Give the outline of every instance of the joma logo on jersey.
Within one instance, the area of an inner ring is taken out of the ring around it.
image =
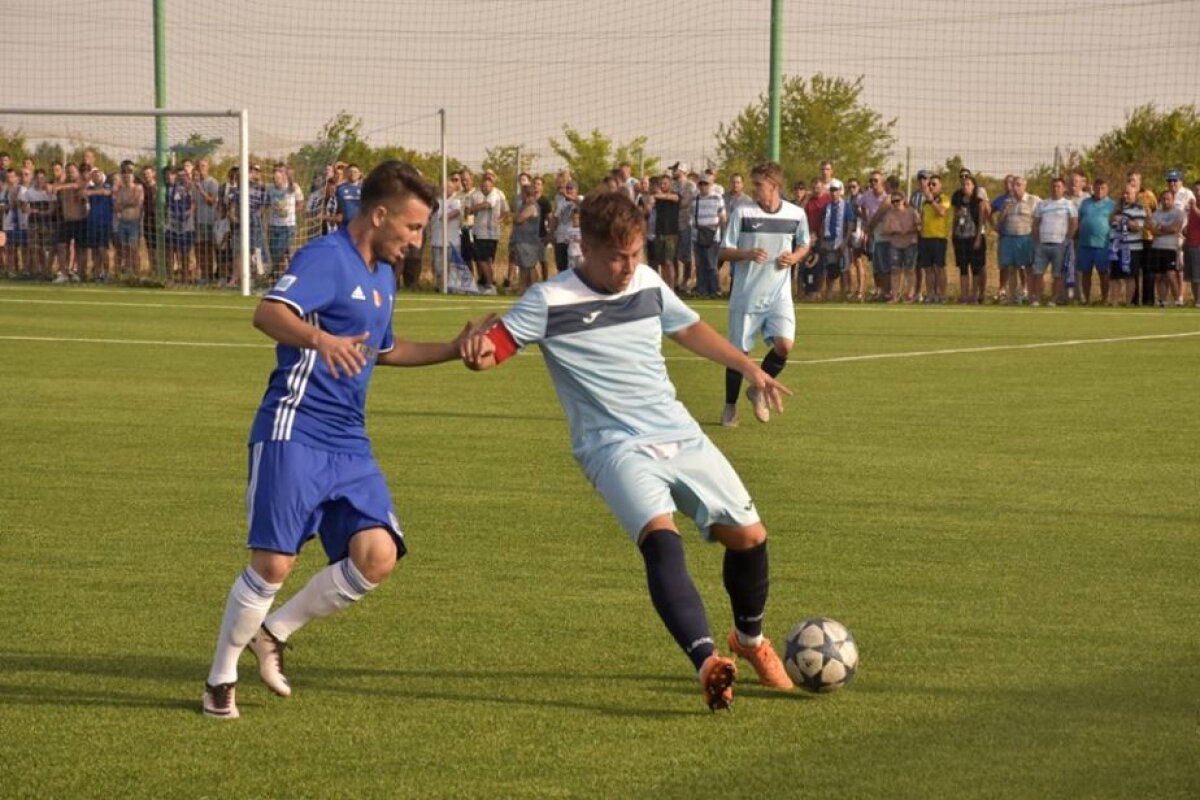
[[[364,356],[369,363],[377,359],[380,352],[379,348],[363,343],[359,343],[357,346],[358,351]]]

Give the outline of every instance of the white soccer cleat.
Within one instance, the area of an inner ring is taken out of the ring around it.
[[[727,427],[731,428],[738,427],[737,414],[737,409],[736,404],[726,404],[722,413],[720,423],[723,427]]]
[[[237,719],[240,715],[235,701],[236,682],[218,684],[214,686],[206,683],[202,703],[202,711],[205,716],[221,719]]]
[[[755,418],[761,423],[767,423],[770,419],[770,408],[764,395],[751,385],[746,392],[746,396],[752,405]]]
[[[284,670],[283,654],[287,643],[279,640],[263,626],[250,640],[249,647],[258,661],[260,677],[272,692],[281,697],[289,697],[292,691]]]

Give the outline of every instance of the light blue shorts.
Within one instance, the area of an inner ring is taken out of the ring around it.
[[[795,310],[791,297],[784,294],[773,305],[765,309],[747,313],[740,312],[731,308],[727,338],[736,347],[744,352],[750,352],[753,348],[757,336],[761,335],[765,343],[770,346],[777,337],[795,341]]]
[[[711,526],[715,524],[742,526],[754,524],[760,519],[753,501],[731,464],[705,435],[670,444],[624,449],[600,468],[593,482],[616,518],[635,544],[643,527],[654,517],[679,511],[691,518],[705,539],[711,540]]]

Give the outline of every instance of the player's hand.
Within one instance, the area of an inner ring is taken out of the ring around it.
[[[796,264],[801,260],[800,256],[790,251],[780,255],[777,259],[778,264],[782,267],[790,267]]]
[[[767,401],[771,409],[780,413],[784,412],[783,400],[784,396],[792,396],[793,392],[787,387],[773,378],[756,365],[752,369],[743,374],[747,380]]]
[[[769,255],[765,249],[759,248],[752,249],[752,260],[756,263],[763,264],[769,259]]]
[[[339,337],[322,332],[316,344],[315,348],[322,358],[331,375],[336,379],[342,376],[352,377],[361,373],[367,362],[362,346],[369,337],[369,333],[365,332],[352,337]]]
[[[483,369],[488,358],[494,354],[495,349],[493,344],[486,334],[494,326],[498,319],[497,315],[489,314],[479,320],[467,324],[456,340],[459,354],[465,366],[476,371]]]

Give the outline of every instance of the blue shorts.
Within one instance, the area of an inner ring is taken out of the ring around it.
[[[1093,269],[1101,275],[1107,275],[1109,271],[1109,247],[1097,247],[1079,246],[1076,250],[1076,268],[1078,273],[1088,275],[1092,273]]]
[[[891,244],[885,240],[875,240],[872,245],[872,259],[873,273],[877,275],[881,275],[890,274],[892,267],[892,251]]]
[[[141,221],[120,221],[117,228],[116,237],[118,244],[125,247],[136,247],[139,242],[141,230]]]
[[[749,313],[739,312],[731,308],[729,314],[729,326],[727,338],[733,345],[744,352],[748,352],[753,349],[756,337],[760,334],[767,345],[773,345],[774,340],[780,337],[795,342],[795,310],[791,297],[786,295],[782,295],[773,305],[765,309]]]
[[[16,247],[27,247],[30,241],[28,229],[15,229],[6,231],[9,246]]]
[[[250,444],[246,507],[249,531],[247,547],[295,556],[309,538],[319,534],[330,563],[346,558],[351,537],[362,530],[379,527],[389,531],[396,543],[398,558],[406,552],[402,530],[395,514],[388,488],[379,467],[371,456],[321,450],[291,441],[267,441]]]
[[[999,246],[999,263],[1001,268],[1028,267],[1034,263],[1034,244],[1032,235],[1025,235],[1015,236],[1005,235],[1000,237]]]
[[[675,443],[624,448],[598,469],[593,482],[617,520],[635,543],[643,527],[655,517],[680,511],[692,519],[704,537],[711,540],[711,525],[745,526],[757,523],[760,519],[751,498],[731,464],[706,436],[701,435]]]

